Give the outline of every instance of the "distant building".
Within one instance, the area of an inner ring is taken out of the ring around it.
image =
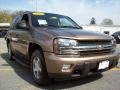
[[[110,35],[114,33],[115,32],[120,31],[120,25],[107,26],[93,25],[82,25],[83,29],[97,32],[101,33],[105,33]]]

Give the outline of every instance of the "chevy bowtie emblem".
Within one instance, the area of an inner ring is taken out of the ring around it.
[[[97,49],[100,50],[104,49],[103,48],[102,45],[97,45]]]

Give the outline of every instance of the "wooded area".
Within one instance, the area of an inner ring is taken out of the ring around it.
[[[11,23],[12,19],[17,15],[22,13],[24,11],[16,11],[12,12],[5,10],[1,10],[0,13],[0,23]]]

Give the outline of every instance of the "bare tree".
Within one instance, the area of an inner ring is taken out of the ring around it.
[[[10,11],[5,10],[1,10],[3,11],[0,11],[0,23],[10,23],[12,20],[12,18],[9,12]]]

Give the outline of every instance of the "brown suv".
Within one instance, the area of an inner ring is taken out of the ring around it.
[[[89,75],[90,74],[98,73],[103,71],[108,70],[116,66],[118,62],[119,56],[117,52],[116,51],[116,43],[113,37],[103,34],[101,34],[93,32],[89,32],[84,30],[70,18],[66,16],[55,14],[39,12],[26,12],[22,14],[24,15],[17,16],[14,20],[12,24],[11,30],[9,30],[6,36],[7,45],[8,47],[9,59],[11,60],[15,60],[24,65],[31,68],[34,79],[37,83],[42,84],[48,83],[48,80],[49,82],[51,78],[57,79],[70,78]]]

